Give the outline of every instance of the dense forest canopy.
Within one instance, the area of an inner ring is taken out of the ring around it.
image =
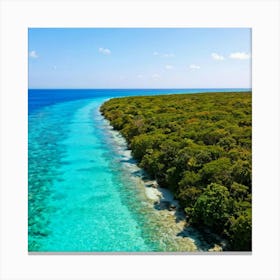
[[[126,139],[134,157],[142,168],[163,187],[171,189],[185,211],[188,221],[197,227],[206,227],[226,238],[229,242],[231,250],[251,250],[251,226],[252,222],[251,213],[252,157],[251,152],[252,122],[251,92],[233,93],[224,93],[176,94],[171,95],[116,98],[109,100],[102,105],[100,110],[115,129],[119,130]]]

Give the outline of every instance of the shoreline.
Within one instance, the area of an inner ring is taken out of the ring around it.
[[[219,238],[213,238],[212,233],[209,232],[203,233],[188,225],[186,220],[186,216],[178,201],[174,197],[171,191],[165,188],[160,187],[156,180],[149,178],[146,172],[137,165],[137,161],[132,157],[131,150],[129,150],[125,139],[120,132],[116,130],[111,126],[109,121],[100,112],[100,115],[103,119],[107,130],[116,146],[118,153],[122,158],[121,162],[129,171],[132,177],[137,178],[137,187],[140,187],[144,191],[146,200],[142,202],[144,203],[148,202],[157,213],[162,216],[162,219],[167,218],[170,226],[172,229],[169,234],[173,235],[174,240],[183,245],[185,243],[193,243],[193,250],[187,251],[176,251],[179,252],[222,252],[224,247],[223,240],[216,240]]]

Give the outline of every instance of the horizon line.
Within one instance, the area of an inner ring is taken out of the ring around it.
[[[153,89],[162,90],[160,89],[167,90],[171,90],[192,89],[251,89],[252,91],[252,87],[211,87],[189,87],[171,88],[67,88],[69,87],[63,88],[43,88],[39,87],[41,88],[28,88],[28,90],[58,90],[62,89],[62,90],[66,89],[73,90],[139,90],[143,89],[142,90],[148,89],[149,90]]]

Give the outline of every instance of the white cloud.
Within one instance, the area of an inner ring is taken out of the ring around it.
[[[190,70],[191,69],[196,69],[194,70],[199,69],[200,69],[200,66],[193,64],[189,65]]]
[[[174,67],[173,65],[165,65],[165,69],[167,70],[171,70],[175,68]]]
[[[34,50],[33,50],[29,52],[29,57],[34,58],[38,58],[39,57],[36,51]]]
[[[232,53],[228,56],[233,59],[245,60],[250,58],[251,57],[250,54],[248,54],[244,52],[234,52],[236,53]]]
[[[107,48],[99,48],[99,52],[104,55],[110,55],[111,54],[111,50]]]
[[[174,57],[176,56],[172,53],[166,53],[162,54],[157,51],[154,51],[153,54],[155,56],[160,56],[165,58],[169,58]]]
[[[158,74],[156,73],[152,75],[152,79],[154,80],[158,80],[162,77]]]
[[[224,60],[224,57],[223,56],[216,53],[212,53],[211,55],[214,60]]]
[[[162,57],[171,58],[169,57],[173,57],[176,56],[172,53],[167,53],[162,55],[164,56]]]
[[[137,77],[138,79],[142,79],[144,76],[142,74],[138,74]]]

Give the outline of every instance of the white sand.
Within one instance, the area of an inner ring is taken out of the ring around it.
[[[145,187],[145,191],[146,197],[154,202],[159,202],[162,198],[163,197],[161,192],[157,189],[152,187]]]

